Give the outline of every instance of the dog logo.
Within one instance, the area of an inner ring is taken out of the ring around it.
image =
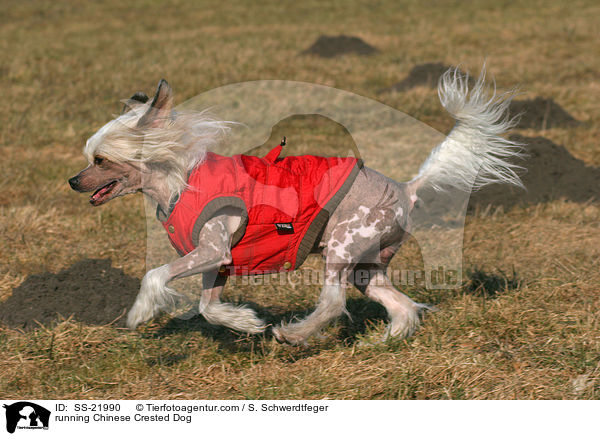
[[[16,429],[48,429],[50,416],[51,412],[45,408],[34,403],[22,401],[23,402],[17,402],[10,405],[4,405],[6,417],[6,428],[9,433],[14,433]]]

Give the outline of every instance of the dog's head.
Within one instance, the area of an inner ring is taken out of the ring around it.
[[[160,143],[160,136],[165,134],[165,126],[170,122],[172,109],[172,91],[166,80],[160,80],[154,99],[150,100],[146,94],[137,93],[127,100],[122,114],[99,129],[86,143],[84,153],[89,163],[87,167],[69,180],[71,188],[79,192],[93,192],[89,202],[96,207],[116,197],[143,190],[142,177],[144,172],[151,172],[151,165],[161,165],[169,157],[157,158],[157,153],[149,157],[144,155],[144,140],[149,135],[159,139],[154,142]]]

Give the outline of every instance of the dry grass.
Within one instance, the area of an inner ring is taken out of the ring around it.
[[[408,113],[444,132],[453,124],[442,111],[433,89],[417,87],[398,94],[379,92],[404,78],[414,65],[426,62],[458,63],[475,72],[485,57],[501,89],[519,83],[527,98],[550,97],[582,123],[543,130],[520,130],[523,136],[545,136],[591,167],[600,167],[600,109],[598,105],[600,59],[597,55],[597,1],[473,2],[333,2],[269,3],[251,9],[245,2],[224,2],[214,5],[180,2],[24,2],[9,0],[0,16],[0,70],[5,105],[0,132],[0,304],[33,274],[56,274],[86,259],[110,259],[112,266],[139,280],[143,276],[145,233],[141,197],[123,198],[95,210],[68,188],[65,180],[85,164],[80,151],[86,138],[120,108],[118,101],[138,90],[151,91],[160,77],[166,77],[178,92],[178,102],[219,85],[257,79],[290,79],[330,85],[372,97]],[[185,322],[164,317],[135,333],[110,325],[92,325],[69,319],[28,331],[0,328],[0,398],[199,398],[220,399],[329,398],[600,399],[599,205],[594,202],[580,203],[568,198],[551,198],[511,208],[476,208],[467,216],[463,267],[470,272],[461,290],[440,292],[409,285],[407,292],[419,300],[435,304],[442,310],[427,316],[423,329],[411,340],[387,344],[374,343],[385,327],[383,310],[351,291],[349,307],[355,322],[344,319],[308,349],[283,347],[266,338],[249,338],[195,319]],[[311,308],[319,292],[316,287],[281,289],[247,286],[231,286],[226,290],[229,300],[255,302],[274,321]],[[275,141],[283,134],[321,149],[350,140],[338,126],[309,117],[285,121],[272,132]],[[326,59],[298,55],[322,34],[357,34],[380,51],[373,56]],[[422,261],[417,245],[411,241],[394,261],[394,267],[418,268]],[[307,267],[319,268],[319,261],[312,259]]]

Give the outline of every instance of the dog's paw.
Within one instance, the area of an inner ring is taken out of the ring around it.
[[[252,334],[259,334],[264,332],[267,326],[263,321],[253,316],[248,316],[247,318],[243,318],[237,319],[230,323],[223,323],[223,325],[230,328],[238,331],[247,333]]]
[[[243,307],[236,308],[236,319],[232,323],[232,327],[234,329],[252,334],[258,334],[263,332],[266,328],[264,321],[257,317],[255,311],[248,307],[241,306]]]
[[[142,281],[140,291],[133,306],[128,314],[126,326],[131,329],[135,329],[138,325],[151,319],[157,315],[160,311],[166,308],[174,301],[174,297],[180,295],[166,286],[169,275],[168,268],[168,264],[150,271],[144,276]]]
[[[126,325],[129,329],[134,330],[141,324],[151,319],[156,315],[158,311],[153,307],[149,307],[144,305],[138,298],[129,312],[127,318]]]
[[[431,307],[424,304],[417,303],[413,303],[412,307],[393,316],[387,328],[383,339],[387,340],[391,338],[398,339],[404,339],[410,337],[417,331],[421,324],[420,317],[423,312],[427,310],[433,310]]]
[[[275,326],[273,326],[271,330],[274,338],[280,343],[284,343],[286,342],[284,337],[283,336],[279,327]]]
[[[253,334],[263,333],[266,328],[264,321],[257,317],[255,312],[251,308],[243,306],[235,306],[229,303],[213,302],[203,308],[200,306],[200,312],[208,322],[219,325],[223,325],[232,329]]]
[[[272,333],[274,337],[279,343],[292,345],[299,346],[308,346],[308,344],[305,337],[287,332],[285,332],[285,327],[282,323],[282,325],[272,327]]]

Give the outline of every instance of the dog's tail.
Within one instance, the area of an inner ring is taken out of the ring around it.
[[[504,138],[500,136],[518,123],[518,118],[509,118],[508,109],[514,93],[509,93],[498,96],[494,85],[492,94],[485,82],[485,66],[479,78],[469,91],[469,76],[461,74],[457,68],[452,68],[445,72],[440,79],[438,87],[438,94],[442,105],[457,122],[447,138],[435,148],[420,169],[419,174],[408,184],[414,195],[419,188],[429,187],[441,192],[450,188],[469,192],[493,183],[503,183],[524,187],[516,171],[522,168],[511,162],[512,158],[522,156],[522,145]]]

